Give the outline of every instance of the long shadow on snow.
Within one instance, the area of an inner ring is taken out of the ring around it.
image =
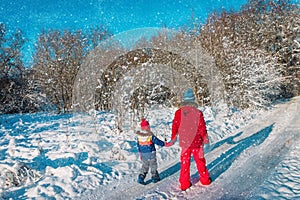
[[[227,138],[213,145],[212,145],[210,152],[226,143],[228,144],[235,145],[234,147],[223,153],[216,159],[212,162],[207,165],[207,167],[210,172],[211,177],[213,181],[215,180],[230,167],[236,158],[245,150],[250,147],[255,145],[259,145],[264,142],[271,132],[273,128],[274,124],[273,124],[246,138],[242,139],[238,141],[234,141],[234,139],[242,135],[243,132],[240,132],[233,136]],[[174,174],[180,170],[180,161],[160,173],[161,179],[164,179]],[[194,173],[191,178],[193,180],[198,179],[199,181],[199,176],[198,172]]]
[[[180,170],[180,164],[179,162],[170,167],[160,173],[160,178],[163,179],[164,179],[174,174]]]
[[[225,139],[217,143],[212,147],[211,151],[221,146],[226,143],[230,144],[235,145],[234,147],[223,153],[216,159],[212,162],[207,165],[207,167],[210,173],[211,177],[213,181],[215,180],[229,168],[237,157],[244,151],[248,148],[252,146],[256,146],[262,144],[272,131],[274,124],[270,125],[271,126],[266,127],[258,132],[246,138],[242,139],[238,141],[234,141],[234,138],[236,138],[243,134],[240,132],[235,135]],[[192,179],[199,178],[199,177],[198,173],[196,173],[192,175]]]

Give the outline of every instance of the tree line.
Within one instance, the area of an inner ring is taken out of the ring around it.
[[[205,24],[199,28],[190,29],[191,32],[201,32],[196,37],[200,40],[203,47],[214,57],[225,84],[225,97],[229,105],[245,108],[246,107],[259,107],[268,105],[273,101],[279,98],[288,98],[300,95],[300,22],[299,5],[294,5],[288,0],[249,0],[247,4],[238,12],[227,12],[225,11],[212,13],[208,18]]]
[[[267,106],[273,101],[282,97],[287,98],[299,95],[300,87],[300,20],[299,7],[286,0],[250,0],[240,11],[234,12],[221,11],[210,14],[204,24],[194,21],[190,24],[183,27],[181,31],[193,36],[214,59],[222,77],[225,87],[224,93],[227,104],[242,108]],[[74,80],[82,63],[90,51],[94,49],[104,40],[113,35],[103,24],[84,32],[80,30],[75,31],[65,30],[43,30],[39,35],[35,47],[32,66],[29,68],[24,66],[22,59],[22,48],[27,42],[20,29],[10,33],[4,23],[0,23],[0,113],[34,112],[49,109],[55,109],[58,113],[69,112],[72,107],[72,94]],[[152,42],[164,36],[159,35],[152,38]],[[147,42],[142,38],[136,45]]]
[[[20,29],[10,34],[4,23],[0,23],[0,68],[1,72],[0,79],[1,86],[0,95],[0,113],[35,112],[50,109],[56,109],[58,113],[66,112],[71,109],[72,95],[73,85],[75,77],[81,64],[89,52],[96,47],[99,43],[112,35],[108,29],[102,25],[92,28],[84,33],[80,30],[75,31],[63,30],[44,30],[39,35],[35,47],[35,53],[33,56],[33,65],[29,68],[25,67],[22,61],[22,48],[26,41]]]

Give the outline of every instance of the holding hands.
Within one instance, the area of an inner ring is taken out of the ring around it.
[[[165,146],[168,147],[172,146],[174,144],[171,142],[165,142]]]
[[[171,147],[170,146],[174,145],[175,141],[171,140],[167,141],[169,142],[165,142],[165,146],[167,147]]]

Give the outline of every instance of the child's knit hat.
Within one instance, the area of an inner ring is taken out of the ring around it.
[[[140,126],[141,124],[141,129],[144,130],[150,130],[150,126],[148,121],[144,118],[143,118],[141,123]]]
[[[188,88],[185,92],[183,97],[183,101],[186,102],[195,102],[195,96],[193,90],[190,88]]]

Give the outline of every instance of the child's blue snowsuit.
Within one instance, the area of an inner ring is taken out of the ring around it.
[[[144,180],[149,170],[149,168],[151,169],[152,181],[157,183],[160,179],[157,169],[157,165],[156,152],[155,144],[160,146],[164,146],[165,144],[162,140],[158,139],[150,130],[147,131],[143,130],[141,131],[137,131],[137,142],[138,150],[140,154],[140,158],[141,158],[143,164],[142,165],[141,171],[138,178],[138,182],[142,184],[144,184]]]

